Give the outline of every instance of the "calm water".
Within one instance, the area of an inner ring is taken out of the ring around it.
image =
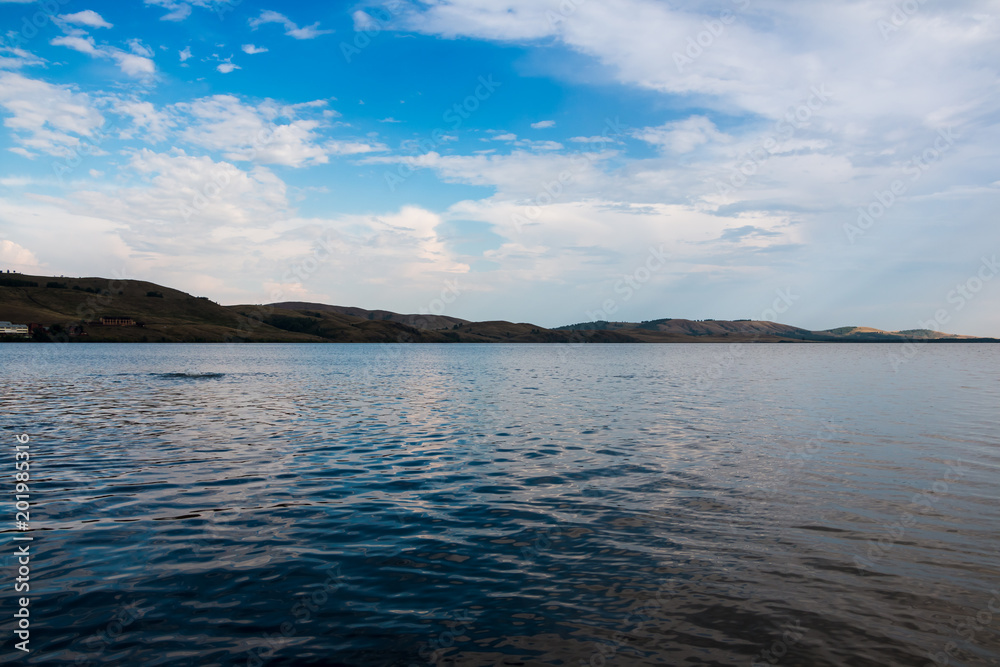
[[[736,351],[713,345],[462,346],[330,345],[46,345],[1,344],[3,450],[13,471],[15,433],[32,436],[31,654],[14,651],[8,615],[2,661],[32,664],[456,666],[547,665],[1000,665],[1000,349],[992,345],[928,345],[895,370],[887,357],[896,345],[758,345]],[[4,609],[12,612],[14,510],[10,502],[4,529]]]

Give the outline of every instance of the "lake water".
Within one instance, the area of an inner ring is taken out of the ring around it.
[[[53,345],[1,344],[3,449],[13,472],[15,434],[31,436],[31,654],[16,651],[8,615],[2,661],[30,664],[450,666],[576,665],[1000,665],[1000,350],[994,345],[925,345],[904,363],[889,361],[895,345],[489,345]],[[4,609],[14,613],[14,507],[8,503],[4,545]]]

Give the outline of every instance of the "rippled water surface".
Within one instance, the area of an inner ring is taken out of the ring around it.
[[[686,345],[53,345],[1,344],[3,450],[13,471],[15,433],[32,436],[31,654],[16,652],[8,629],[2,661],[30,664],[456,666],[547,665],[1000,665],[1000,350],[994,345],[927,345],[894,369],[884,345]],[[4,522],[5,609],[12,611],[14,508]]]

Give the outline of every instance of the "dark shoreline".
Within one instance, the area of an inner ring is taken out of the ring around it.
[[[692,340],[646,341],[477,341],[415,341],[411,342],[393,341],[269,341],[254,340],[234,341],[211,341],[199,340],[177,341],[129,341],[95,340],[43,341],[28,339],[0,339],[0,344],[8,343],[52,345],[57,344],[134,344],[138,345],[157,344],[190,344],[237,345],[247,344],[290,345],[433,345],[437,346],[466,345],[661,345],[675,344],[679,345],[698,344],[723,345],[741,344],[767,345],[786,344],[842,344],[853,345],[857,344],[918,345],[927,343],[936,344],[999,344],[1000,339],[987,338],[951,339],[861,340],[773,340],[769,341],[730,339],[726,340],[699,340],[692,336]]]

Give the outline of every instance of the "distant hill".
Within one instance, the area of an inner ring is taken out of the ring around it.
[[[912,340],[941,342],[980,341],[990,341],[995,340],[963,336],[922,329],[891,332],[865,327],[844,327],[820,331],[813,331],[773,322],[748,320],[693,320],[667,318],[642,322],[613,322],[601,321],[577,324],[560,327],[556,330],[596,331],[600,330],[613,331],[647,341],[651,337],[645,332],[690,337],[707,342],[735,337],[752,339],[758,342],[792,341],[815,342],[904,342]]]
[[[426,328],[403,323],[409,321],[425,324],[419,320],[408,320],[411,316],[382,311],[363,311],[367,313],[382,313],[392,317],[366,318],[340,313],[341,307],[316,308],[324,304],[305,304],[307,308],[298,309],[273,307],[279,304],[263,306],[230,306],[234,311],[252,318],[258,313],[263,315],[263,322],[273,327],[318,337],[333,342],[412,342],[421,343],[570,342],[576,340],[587,342],[634,342],[628,337],[613,332],[601,331],[587,332],[581,336],[571,332],[557,332],[530,324],[501,321],[472,322],[449,317],[454,322],[449,328]],[[428,323],[434,327],[441,327],[446,322],[444,318]],[[298,305],[286,302],[280,305]],[[344,308],[342,310],[364,310]]]
[[[418,328],[432,330],[451,329],[457,324],[466,324],[467,320],[447,316],[430,314],[400,314],[384,310],[370,310],[354,307],[348,307],[306,302],[278,302],[269,305],[279,309],[300,311],[309,310],[314,311],[329,312],[371,320],[390,321],[397,322]]]
[[[874,339],[882,338],[897,339],[954,340],[964,340],[975,339],[975,337],[943,333],[927,329],[915,329],[890,332],[868,327],[840,327],[840,328],[816,332],[818,334],[828,334],[843,338]]]
[[[134,280],[117,280],[96,277],[76,278],[37,276],[0,273],[0,319],[17,323],[35,323],[67,331],[79,329],[81,335],[72,335],[69,339],[99,342],[221,342],[229,340],[245,340],[257,342],[314,342],[323,340],[246,320],[230,309],[209,300],[149,282]],[[131,318],[144,326],[103,326],[93,323],[103,316],[117,316]]]
[[[0,320],[32,325],[34,339],[103,342],[260,342],[537,343],[844,342],[904,342],[912,339],[933,342],[996,342],[1000,341],[919,330],[891,332],[861,327],[845,327],[823,331],[811,331],[774,322],[743,320],[692,320],[667,318],[643,322],[587,322],[550,329],[531,324],[500,321],[473,322],[443,315],[418,315],[305,302],[284,302],[266,305],[222,306],[210,300],[145,281],[98,278],[69,278],[0,273]],[[102,317],[121,318],[111,323],[100,323]]]
[[[807,330],[787,325],[772,322],[744,320],[737,321],[707,320],[700,321],[683,319],[665,318],[656,320],[637,323],[627,322],[595,322],[575,324],[557,328],[556,330],[588,330],[645,331],[666,333],[690,336],[723,336],[735,334],[748,335],[799,337],[813,333]]]
[[[504,322],[473,322],[439,316],[411,316],[382,311],[370,311],[317,304],[286,303],[282,306],[307,306],[301,309],[251,305],[222,306],[207,299],[145,281],[98,278],[70,278],[4,273],[0,275],[0,321],[38,325],[49,328],[48,334],[40,330],[34,336],[43,340],[67,340],[83,342],[359,342],[479,343],[500,342],[631,342],[629,337],[601,331],[577,335],[572,332],[555,332],[535,325]],[[100,317],[118,317],[134,321],[136,326],[106,326],[99,323]],[[365,318],[340,312],[362,311]]]

